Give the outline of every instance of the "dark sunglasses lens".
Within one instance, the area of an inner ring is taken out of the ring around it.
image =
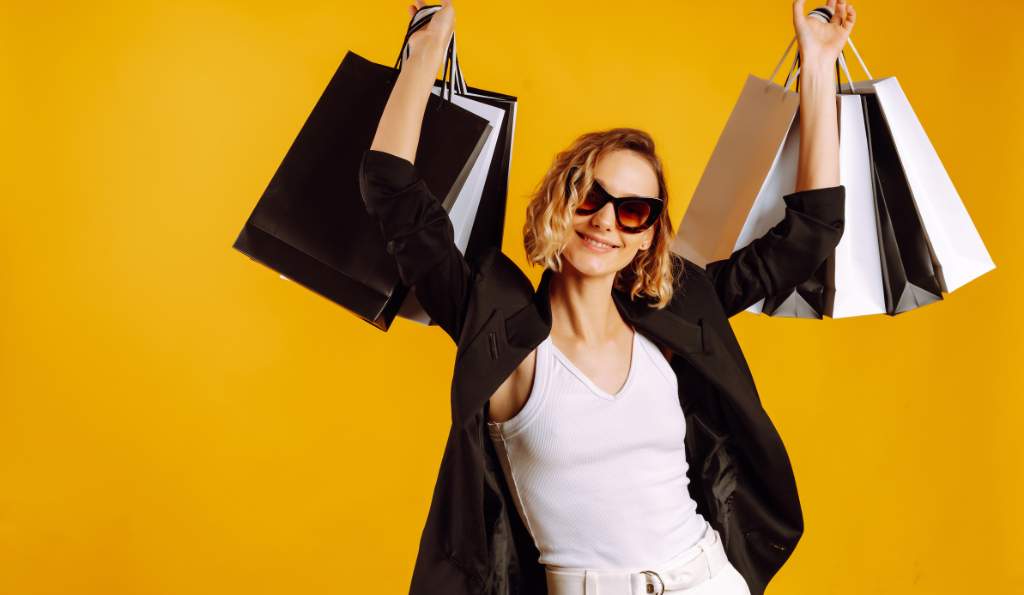
[[[605,198],[595,189],[591,189],[578,205],[577,210],[583,213],[590,213],[599,210],[606,202]]]
[[[627,201],[620,204],[618,215],[620,223],[626,227],[640,227],[646,223],[651,214],[651,208],[650,204],[644,201]]]

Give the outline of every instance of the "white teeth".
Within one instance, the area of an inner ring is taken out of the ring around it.
[[[603,247],[614,248],[615,246],[594,240],[587,236],[583,236],[583,239],[589,243],[599,247]]]

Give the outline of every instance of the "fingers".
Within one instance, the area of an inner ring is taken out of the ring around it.
[[[836,11],[836,0],[828,0],[826,3],[826,8],[828,8],[834,15]]]
[[[835,16],[833,22],[841,26],[842,26],[845,21],[847,14],[847,6],[846,0],[838,0],[836,7]]]
[[[851,3],[847,8],[847,18],[843,21],[842,26],[848,31],[852,30],[856,19],[856,11]]]

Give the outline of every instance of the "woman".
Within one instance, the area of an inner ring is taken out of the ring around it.
[[[804,16],[802,0],[792,3],[801,56],[801,143],[796,191],[786,197],[786,219],[745,248],[702,269],[668,251],[674,231],[666,209],[667,187],[649,134],[628,128],[586,134],[557,156],[528,207],[525,240],[529,261],[546,266],[536,292],[516,265],[495,249],[469,264],[453,244],[450,220],[414,169],[414,161],[424,109],[454,27],[454,6],[445,0],[442,9],[410,41],[411,53],[395,84],[361,168],[361,189],[369,212],[377,218],[404,283],[413,287],[422,306],[458,345],[453,386],[453,424],[413,575],[411,593],[496,593],[609,594],[654,593],[759,594],[789,555],[803,531],[799,503],[786,452],[762,407],[727,318],[764,297],[808,279],[836,245],[842,235],[844,188],[838,185],[838,139],[833,67],[854,23],[855,11],[843,0],[828,0],[831,23]]]

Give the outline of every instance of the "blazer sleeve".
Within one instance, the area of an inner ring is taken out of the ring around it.
[[[705,269],[729,318],[744,310],[761,299],[795,287],[810,277],[838,244],[844,229],[845,186],[838,186],[799,191],[782,197],[786,205],[784,218],[766,233],[724,259],[708,263]]]
[[[377,220],[386,242],[386,251],[394,256],[402,284],[412,288],[425,312],[458,344],[468,302],[473,272],[454,242],[454,231],[449,215],[418,174],[413,163],[390,153],[369,149],[363,154],[359,176],[361,194],[369,214]]]

